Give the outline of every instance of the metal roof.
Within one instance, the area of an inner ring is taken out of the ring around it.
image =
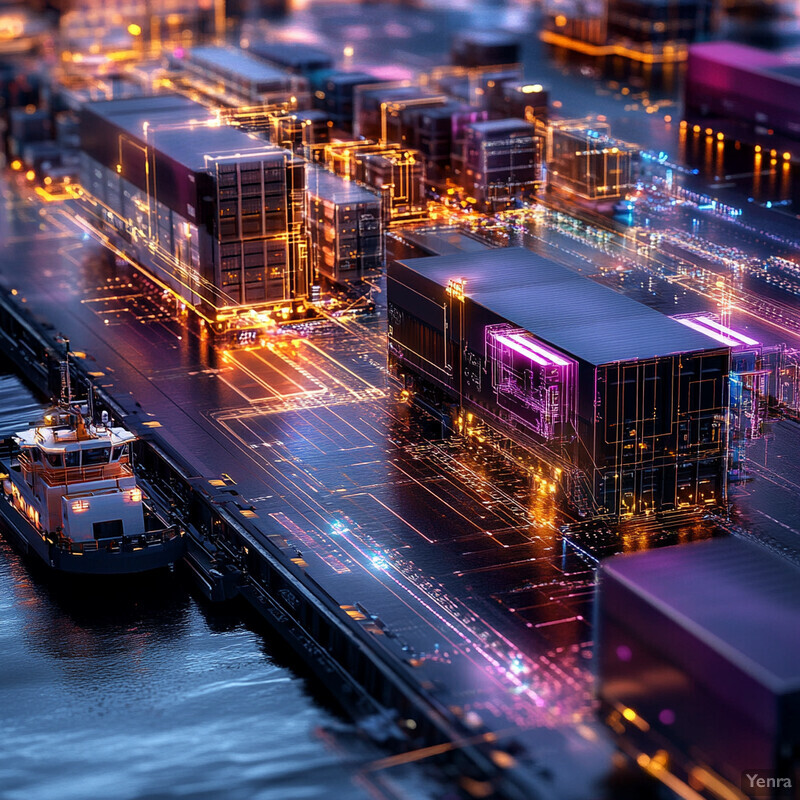
[[[326,83],[330,83],[336,86],[354,86],[366,84],[384,83],[379,78],[366,72],[338,70],[334,69],[329,71],[322,71],[319,79]]]
[[[535,130],[535,126],[531,123],[519,118],[506,118],[493,120],[475,122],[470,124],[469,128],[479,133],[500,134],[519,132],[523,132],[533,134]]]
[[[496,248],[478,252],[461,252],[450,255],[404,260],[400,263],[443,286],[452,278],[466,278],[466,297],[564,352],[596,365],[619,361],[651,358],[675,353],[722,348],[719,343],[636,301],[582,276],[570,269],[523,248]]]
[[[287,83],[291,78],[287,73],[272,66],[242,50],[223,47],[205,46],[193,48],[184,56],[184,60],[240,76],[249,81],[260,83],[270,82]]]
[[[243,158],[257,153],[261,156],[273,152],[278,156],[286,153],[262,139],[253,138],[239,129],[215,123],[206,107],[179,95],[157,95],[148,97],[96,102],[87,104],[87,110],[108,120],[129,133],[140,142],[146,142],[177,162],[194,171],[204,170],[207,166],[205,156],[219,156],[225,154],[241,154]],[[144,130],[145,122],[147,126],[146,140]]]
[[[490,249],[490,245],[471,235],[455,227],[443,227],[438,229],[427,230],[423,229],[415,229],[403,232],[402,238],[406,241],[436,255],[447,255],[465,252],[476,252]]]
[[[277,42],[273,43],[258,43],[249,45],[249,50],[258,57],[274,63],[295,69],[313,67],[326,68],[334,63],[334,58],[330,53],[308,44],[296,42]]]
[[[349,203],[369,203],[377,205],[381,202],[376,194],[357,184],[340,177],[321,168],[308,169],[307,185],[309,194],[323,199],[330,200],[338,205]]]
[[[800,617],[800,568],[756,544],[732,537],[614,557],[602,563],[602,572],[640,596],[681,627],[686,629],[772,691],[781,694],[800,690],[800,637],[797,630]]]
[[[503,46],[519,44],[519,36],[499,30],[489,30],[471,29],[456,34],[454,39],[460,43],[472,44],[486,46]]]

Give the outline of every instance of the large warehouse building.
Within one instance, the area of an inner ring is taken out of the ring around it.
[[[392,262],[388,270],[389,356],[392,369],[411,388],[429,394],[429,398],[471,409],[488,422],[510,429],[515,437],[541,447],[583,474],[593,510],[628,516],[668,509],[716,505],[724,500],[727,462],[727,418],[730,347],[523,248],[504,248]]]
[[[692,777],[711,788],[715,797],[742,797],[737,791],[721,791],[722,781],[709,775],[711,770],[749,797],[796,800],[800,755],[800,637],[796,634],[800,610],[800,568],[762,546],[732,537],[614,557],[603,562],[599,575],[597,668],[599,695],[607,710],[630,729],[625,733],[649,753],[669,743],[690,764],[704,764],[704,769],[694,768]]]
[[[158,280],[213,324],[224,326],[244,313],[304,302],[308,292],[307,267],[303,226],[304,162],[290,153],[209,119],[207,108],[174,94],[131,99],[89,103],[80,111],[80,133],[83,162],[81,180],[89,207],[107,226],[113,226],[127,243],[125,247]]]

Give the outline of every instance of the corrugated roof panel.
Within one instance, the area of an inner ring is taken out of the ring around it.
[[[412,230],[403,232],[403,239],[426,250],[431,253],[438,255],[448,255],[463,252],[476,252],[488,250],[490,246],[484,242],[456,228],[442,229],[427,231],[423,229]]]
[[[357,184],[335,175],[321,168],[308,169],[307,185],[309,193],[318,197],[330,200],[338,204],[351,203],[379,203],[379,199],[376,194]]]
[[[719,343],[634,300],[592,281],[565,267],[523,248],[497,248],[475,253],[463,252],[450,255],[406,260],[401,263],[444,286],[452,278],[466,278],[466,295],[476,302],[561,350],[595,365],[687,352],[721,348]]]
[[[144,123],[148,123],[146,141],[177,162],[194,171],[206,168],[206,156],[240,153],[244,156],[256,152],[260,154],[273,151],[277,154],[285,152],[263,140],[252,138],[241,130],[224,125],[210,125],[204,124],[212,117],[205,106],[177,95],[156,95],[158,96],[122,100],[102,101],[87,104],[87,109],[93,113],[111,121],[141,142],[145,142]]]
[[[290,79],[286,72],[280,70],[251,55],[244,51],[221,47],[209,46],[193,47],[189,52],[187,58],[195,63],[223,70],[240,76],[249,81],[261,83],[265,82],[286,83]]]

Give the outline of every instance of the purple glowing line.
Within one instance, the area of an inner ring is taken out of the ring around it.
[[[743,343],[749,345],[757,345],[760,343],[742,333],[733,330],[722,325],[707,317],[695,317],[696,321],[708,326],[712,327],[723,334],[739,340]]]
[[[724,344],[730,346],[737,347],[741,345],[740,341],[732,339],[719,333],[717,333],[690,319],[681,318],[677,318],[676,321]]]
[[[506,336],[498,335],[495,339],[516,352],[543,366],[549,366],[550,362],[546,360],[531,350],[529,350]]]
[[[555,363],[560,366],[568,366],[569,362],[562,357],[551,352],[531,340],[522,334],[511,334],[510,338]]]

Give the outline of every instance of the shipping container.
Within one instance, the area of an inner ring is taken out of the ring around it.
[[[542,181],[542,140],[533,124],[519,119],[505,119],[474,123],[467,126],[464,139],[461,184],[466,193],[481,210],[489,213],[515,207],[526,201],[533,199]]]
[[[580,122],[576,123],[568,122],[553,124],[548,131],[547,163],[549,187],[567,196],[573,196],[592,201],[599,201],[623,197],[634,186],[636,179],[634,166],[636,152],[629,146],[611,138],[605,124]]]
[[[521,50],[518,36],[499,31],[483,30],[462,31],[454,37],[451,49],[451,63],[465,68],[517,64],[521,59]]]
[[[308,171],[306,222],[309,235],[309,251],[312,274],[322,276],[332,283],[343,285],[359,284],[366,278],[380,276],[383,252],[381,214],[381,200],[377,195],[358,185],[317,167]]]
[[[575,469],[592,499],[593,508],[624,517],[669,509],[718,505],[724,501],[727,469],[727,417],[730,350],[707,336],[523,248],[504,248],[390,262],[388,268],[389,355],[396,374],[435,396],[476,412],[521,440],[547,449],[560,463],[566,481]]]
[[[303,159],[209,118],[205,107],[181,97],[164,95],[158,97],[87,104],[80,113],[85,204],[99,201],[105,205],[93,207],[103,222],[113,224],[129,242],[134,253],[151,274],[215,325],[242,314],[302,300],[309,294],[303,220],[305,173]]]
[[[296,42],[272,42],[249,44],[248,51],[258,58],[293,74],[309,77],[312,73],[333,68],[335,59],[328,52],[313,46]]]
[[[741,122],[762,131],[771,130],[795,139],[800,138],[800,71],[790,58],[779,54],[728,42],[712,42],[694,45],[689,48],[685,94],[686,113]]]
[[[202,82],[207,82],[210,86],[221,85],[232,100],[238,99],[245,103],[256,105],[276,104],[290,101],[291,96],[296,99],[307,91],[305,79],[273,67],[243,50],[225,47],[206,46],[193,48],[180,56],[172,56],[173,65]]]
[[[356,136],[413,147],[409,137],[413,138],[413,132],[406,125],[402,113],[410,107],[443,105],[447,99],[441,96],[437,97],[417,86],[400,86],[393,84],[379,84],[359,87],[354,94],[354,132]]]
[[[349,132],[353,132],[354,118],[354,97],[357,86],[379,83],[382,81],[367,73],[332,70],[321,70],[311,75],[311,97],[313,106],[327,113],[334,124],[334,128]]]
[[[724,788],[719,778],[736,788],[718,796],[765,798],[773,800],[796,800],[794,780],[800,770],[800,638],[796,633],[800,612],[800,568],[758,544],[731,537],[613,557],[603,562],[599,572],[596,666],[599,696],[605,713],[631,745],[649,753],[668,745],[672,771],[680,773],[679,764],[703,765],[697,774],[717,773],[715,786]],[[772,786],[748,783],[747,774],[773,779]]]

